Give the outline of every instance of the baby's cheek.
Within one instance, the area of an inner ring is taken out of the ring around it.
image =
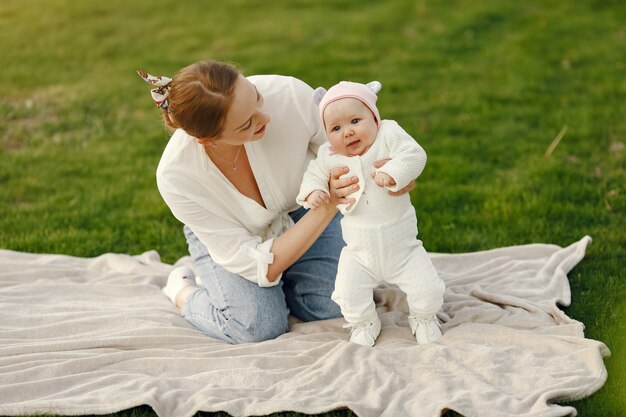
[[[329,144],[335,149],[337,149],[337,147],[341,146],[341,142],[335,137],[333,136],[329,136],[328,139],[329,140]]]

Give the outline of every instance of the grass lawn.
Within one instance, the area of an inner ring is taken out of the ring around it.
[[[420,234],[431,252],[465,252],[536,242],[568,245],[588,233],[594,240],[582,262],[570,275],[574,303],[564,311],[585,324],[587,337],[604,341],[614,354],[605,360],[610,376],[605,386],[593,396],[572,403],[582,416],[618,416],[626,409],[625,323],[626,305],[626,2],[615,0],[538,1],[387,0],[291,1],[139,1],[3,0],[0,4],[0,88],[0,247],[19,251],[57,253],[88,257],[110,252],[138,254],[155,248],[167,263],[187,254],[181,226],[171,215],[156,190],[154,171],[169,136],[136,69],[167,75],[196,60],[212,58],[239,63],[247,74],[270,73],[293,75],[313,85],[327,87],[342,79],[383,82],[379,105],[383,117],[397,120],[429,153],[428,165],[411,195],[420,219]],[[140,407],[115,416],[151,416],[152,410]],[[349,416],[350,411],[339,411],[325,416]]]

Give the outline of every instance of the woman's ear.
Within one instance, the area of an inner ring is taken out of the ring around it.
[[[214,148],[217,146],[215,142],[216,142],[217,138],[197,138],[196,140],[198,144],[200,144],[204,146],[209,146],[213,148]]]

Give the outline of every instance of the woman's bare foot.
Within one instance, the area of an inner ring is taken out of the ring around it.
[[[180,308],[191,291],[197,287],[194,273],[190,268],[184,267],[178,267],[171,271],[168,277],[167,284],[162,290],[165,295],[178,307]]]
[[[183,287],[178,293],[175,298],[175,303],[176,307],[181,308],[184,303],[191,292],[193,292],[199,286],[193,285],[190,285]]]

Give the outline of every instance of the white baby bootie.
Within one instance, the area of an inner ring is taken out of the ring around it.
[[[195,274],[190,268],[186,267],[179,267],[172,270],[169,275],[166,286],[162,288],[163,293],[176,305],[176,297],[181,290],[185,287],[191,285],[196,285]]]
[[[415,335],[415,339],[419,345],[424,345],[436,341],[442,336],[441,331],[441,325],[437,316],[434,314],[428,317],[413,315],[409,315],[409,326],[411,326],[411,331]]]
[[[421,345],[433,342],[439,339],[442,335],[440,327],[440,323],[436,315],[434,315],[427,317],[414,315],[410,315],[408,318],[410,327],[413,334],[415,335],[417,343]]]
[[[381,323],[378,317],[376,317],[373,322],[365,321],[357,323],[348,323],[343,326],[345,328],[351,328],[351,333],[350,342],[360,344],[360,345],[372,347],[375,343],[381,329]]]

